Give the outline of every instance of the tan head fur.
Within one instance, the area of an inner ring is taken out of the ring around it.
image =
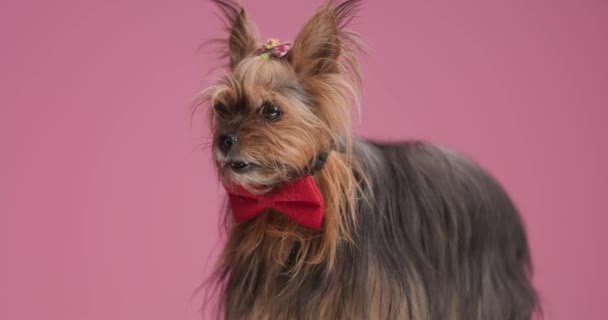
[[[215,86],[206,92],[211,103],[210,122],[214,135],[213,154],[221,179],[236,182],[248,188],[272,187],[286,180],[290,172],[303,169],[314,155],[321,151],[348,140],[352,112],[358,104],[360,75],[354,52],[358,47],[355,35],[343,30],[358,2],[350,1],[337,5],[332,1],[327,2],[304,27],[296,38],[292,49],[285,57],[265,59],[255,52],[261,43],[243,9],[232,1],[216,1],[226,15],[230,30],[226,56],[230,58],[230,72]],[[244,173],[235,173],[229,165],[235,162],[243,162],[251,167]],[[228,135],[235,140],[228,151],[221,151],[221,138]],[[271,120],[264,114],[270,106],[277,109],[280,114],[277,119]]]

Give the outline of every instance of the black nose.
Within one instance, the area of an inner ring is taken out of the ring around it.
[[[224,134],[219,137],[218,141],[218,145],[221,151],[226,152],[228,152],[235,143],[237,138],[233,135],[228,134]]]

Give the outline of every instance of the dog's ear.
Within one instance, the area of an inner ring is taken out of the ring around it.
[[[348,0],[344,1],[334,0],[328,0],[307,23],[302,29],[297,36],[292,49],[288,57],[296,72],[302,75],[308,76],[312,76],[329,73],[339,72],[340,65],[339,61],[345,53],[351,54],[351,47],[354,34],[344,30],[348,23],[354,18],[355,14],[361,3],[361,0]]]
[[[256,34],[255,27],[248,19],[245,11],[239,4],[232,0],[210,0],[218,6],[222,14],[229,33],[227,51],[223,54],[230,59],[230,67],[233,68],[242,60],[257,49],[258,45],[258,40]]]

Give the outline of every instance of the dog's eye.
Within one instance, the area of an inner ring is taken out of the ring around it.
[[[222,103],[220,101],[213,106],[214,111],[218,117],[222,118],[226,118],[229,112],[228,108]]]
[[[277,106],[273,104],[269,103],[265,103],[262,107],[262,113],[266,119],[272,121],[276,120],[280,117],[282,113],[281,109]]]

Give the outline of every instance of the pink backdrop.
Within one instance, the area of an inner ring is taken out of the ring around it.
[[[217,63],[207,54],[195,51],[200,42],[219,35],[220,25],[206,0],[159,1],[2,0],[0,10],[0,319],[114,320],[195,319],[200,300],[190,296],[206,274],[219,246],[217,220],[221,195],[206,151],[199,151],[197,145],[205,141],[206,129],[198,122],[190,129],[187,108],[194,94],[214,79],[204,76]],[[370,0],[354,28],[365,36],[371,53],[363,60],[366,79],[363,119],[356,129],[363,136],[394,139],[422,138],[448,145],[476,158],[502,181],[521,208],[529,230],[536,268],[536,283],[542,295],[547,320],[606,319],[608,252],[606,245],[608,175],[604,165],[608,160],[608,88],[608,2],[602,0],[472,1]],[[264,35],[291,38],[320,1],[246,1]]]

